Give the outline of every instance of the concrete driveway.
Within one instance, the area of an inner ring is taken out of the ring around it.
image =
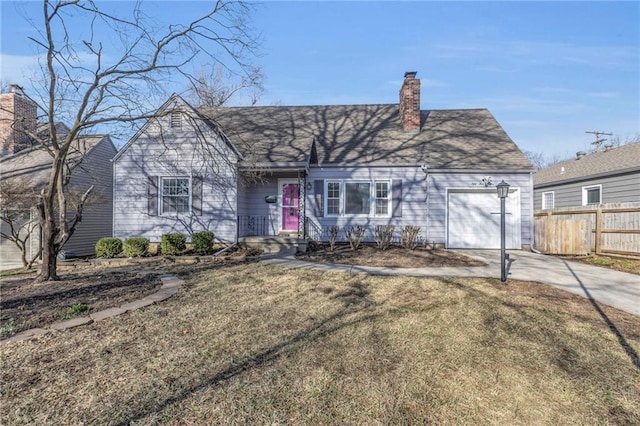
[[[640,276],[589,265],[525,251],[508,251],[510,257],[509,278],[543,282],[553,286],[617,308],[640,316]],[[497,277],[500,277],[500,250],[456,250],[457,252],[486,261],[491,269],[497,271]]]

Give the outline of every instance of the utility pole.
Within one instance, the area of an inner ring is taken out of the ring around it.
[[[597,131],[586,131],[585,133],[591,134],[595,134],[596,140],[590,144],[595,145],[594,152],[599,152],[602,144],[603,142],[607,141],[607,139],[601,138],[599,137],[603,135],[607,136],[611,136],[612,134],[613,133],[609,133]]]

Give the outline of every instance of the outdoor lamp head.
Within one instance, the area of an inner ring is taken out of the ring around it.
[[[508,193],[510,185],[503,180],[498,184],[496,185],[497,193],[499,198],[506,198],[508,195]]]

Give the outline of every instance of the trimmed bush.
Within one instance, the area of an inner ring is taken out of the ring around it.
[[[179,233],[171,233],[167,234],[164,234],[161,239],[161,253],[164,255],[175,255],[179,254],[186,249],[186,237]]]
[[[412,250],[416,248],[418,243],[418,236],[421,228],[417,226],[406,225],[401,228],[401,243],[403,247]]]
[[[395,226],[390,224],[391,225],[376,225],[374,233],[374,239],[377,245],[378,249],[382,250],[386,250],[390,245],[394,234]]]
[[[337,225],[333,225],[328,228],[329,239],[330,251],[334,251],[336,246],[337,240],[339,233],[340,229]]]
[[[209,231],[202,231],[198,232],[194,232],[191,237],[192,247],[193,251],[200,255],[204,255],[213,253],[214,233]]]
[[[148,252],[149,244],[149,240],[145,238],[141,237],[133,237],[125,240],[123,246],[123,252],[124,256],[129,257],[140,257],[145,256]]]
[[[123,244],[121,240],[117,238],[109,237],[99,239],[95,246],[95,253],[97,257],[102,258],[113,258],[122,252],[123,248]]]
[[[359,225],[355,226],[347,227],[345,231],[348,240],[352,251],[356,251],[360,245],[365,233],[365,227]]]

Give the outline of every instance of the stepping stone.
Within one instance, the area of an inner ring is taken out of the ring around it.
[[[146,298],[141,299],[136,301],[130,302],[119,307],[123,310],[128,311],[134,310],[151,305],[155,303],[155,301],[147,298]]]

